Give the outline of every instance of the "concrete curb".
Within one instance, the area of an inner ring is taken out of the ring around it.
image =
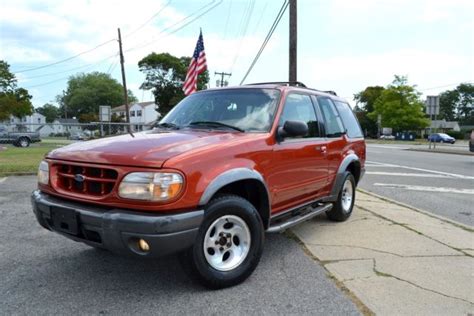
[[[359,188],[357,188],[357,191],[359,191],[363,193],[380,199],[392,204],[398,205],[412,210],[423,214],[432,218],[435,218],[470,232],[474,232],[474,228],[470,226],[460,223],[439,215],[434,214],[429,212],[412,206],[398,201],[393,200],[384,196]],[[357,204],[357,197],[355,203]]]
[[[0,177],[20,176],[28,176],[35,175],[38,173],[34,172],[5,172],[7,173],[0,172]]]
[[[424,149],[413,148],[409,148],[404,150],[411,151],[424,152],[435,153],[450,154],[459,155],[470,156],[474,156],[474,153],[461,151],[449,150],[440,150],[434,149],[436,150]]]

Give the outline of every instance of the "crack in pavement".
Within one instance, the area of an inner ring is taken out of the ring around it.
[[[403,279],[394,275],[382,272],[377,270],[376,264],[376,260],[377,259],[373,258],[373,269],[374,273],[378,276],[385,277],[390,277],[400,281],[403,282],[407,283],[420,289],[426,291],[441,295],[445,297],[462,301],[470,304],[474,306],[474,302],[469,301],[462,298],[457,297],[442,293],[432,289],[426,288],[415,283],[411,281]]]
[[[468,253],[465,252],[461,249],[457,248],[445,243],[438,240],[430,236],[424,234],[411,227],[408,226],[408,224],[400,223],[397,222],[384,216],[377,213],[366,208],[361,206],[356,206],[360,209],[370,213],[375,216],[390,222],[395,225],[398,225],[404,227],[404,228],[420,235],[431,240],[443,245],[455,251],[463,253],[464,255],[470,257],[474,257]],[[448,223],[450,222],[445,222]]]

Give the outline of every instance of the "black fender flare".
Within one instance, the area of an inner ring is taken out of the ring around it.
[[[266,191],[267,195],[268,210],[268,214],[260,214],[265,218],[269,219],[271,212],[270,193],[267,186],[266,182],[261,174],[257,171],[253,169],[241,167],[240,168],[236,168],[225,171],[213,179],[207,186],[201,197],[199,202],[199,206],[205,206],[219,190],[229,184],[243,180],[256,180],[262,184]],[[265,226],[269,223],[264,223]]]
[[[334,202],[337,200],[342,183],[344,179],[344,173],[347,169],[347,168],[351,163],[356,162],[360,164],[360,160],[358,156],[356,154],[352,153],[344,157],[344,158],[339,166],[329,197],[325,199],[325,201]]]

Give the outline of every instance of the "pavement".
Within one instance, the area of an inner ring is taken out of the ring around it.
[[[334,223],[320,217],[300,225],[293,229],[293,233],[303,242],[308,252],[316,259],[341,283],[348,289],[372,312],[379,315],[472,315],[474,311],[474,232],[472,228],[432,214],[395,203],[383,198],[362,192],[357,192],[356,207],[351,218],[343,223]]]
[[[366,173],[360,184],[361,188],[428,211],[451,219],[467,225],[474,226],[474,176],[474,157],[470,156],[409,151],[405,145],[385,145],[367,144],[367,150]],[[442,144],[446,146],[452,145]]]
[[[341,290],[322,266],[306,254],[297,242],[282,235],[267,235],[263,257],[255,272],[242,285],[214,292],[204,288],[188,275],[186,265],[182,266],[177,257],[173,256],[156,260],[147,260],[117,256],[106,251],[95,250],[81,243],[77,243],[41,228],[37,223],[32,212],[29,197],[36,184],[35,176],[2,178],[0,187],[0,315],[100,314],[127,315],[133,314],[146,315],[156,314],[167,315],[318,315],[360,315],[360,311],[350,298]]]
[[[358,191],[354,213],[348,221],[341,223],[332,222],[321,216],[297,226],[286,234],[276,235],[268,234],[262,261],[251,277],[239,286],[217,291],[208,290],[199,285],[176,256],[153,260],[121,257],[71,241],[41,228],[36,222],[31,210],[29,194],[35,187],[35,177],[24,176],[0,179],[0,286],[0,314],[171,314],[221,314],[239,315],[243,314],[328,315],[474,315],[474,230],[472,226],[394,201],[367,191]]]

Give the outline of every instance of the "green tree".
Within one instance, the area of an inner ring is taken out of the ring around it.
[[[397,131],[401,131],[418,130],[426,127],[429,125],[429,121],[425,116],[423,110],[424,104],[420,99],[420,94],[415,88],[415,86],[408,85],[407,78],[403,76],[398,76],[396,75],[394,80],[381,94],[376,100],[374,104],[374,111],[367,115],[373,120],[376,120],[377,116],[380,114],[382,118],[382,127],[390,127]]]
[[[462,83],[455,88],[456,89],[446,91],[440,94],[440,118],[449,121],[459,121],[463,125],[474,125],[474,85],[467,83]]]
[[[6,61],[0,60],[0,121],[7,120],[9,119],[11,115],[21,118],[25,116],[33,114],[33,107],[31,103],[32,96],[28,92],[26,89],[17,87],[17,80],[14,74],[10,72],[9,65]]]
[[[375,102],[380,96],[385,89],[384,87],[380,86],[369,86],[362,91],[354,95],[354,99],[356,102],[356,106],[355,111],[359,121],[361,125],[362,130],[369,136],[373,137],[377,135],[377,125],[376,118],[374,119],[370,118],[368,114],[374,111]]]
[[[141,89],[152,90],[155,97],[155,102],[160,113],[164,116],[180,101],[184,98],[184,94],[182,88],[191,59],[190,57],[182,57],[178,58],[167,53],[156,54],[152,53],[140,60],[138,64],[139,68],[146,76],[145,80],[141,86]],[[207,70],[199,76],[197,86],[199,91],[205,89],[209,80],[209,76]]]
[[[47,123],[51,123],[60,116],[59,108],[49,103],[47,103],[42,106],[43,107],[38,107],[35,111],[45,116],[46,120]]]
[[[67,84],[67,88],[62,95],[57,96],[57,100],[60,105],[60,113],[67,116],[68,118],[77,117],[90,118],[98,114],[100,105],[108,105],[114,107],[124,104],[123,86],[118,81],[114,79],[108,74],[96,72],[85,74],[80,74],[70,77]],[[128,91],[128,98],[129,104],[138,101],[133,95],[131,91]]]

